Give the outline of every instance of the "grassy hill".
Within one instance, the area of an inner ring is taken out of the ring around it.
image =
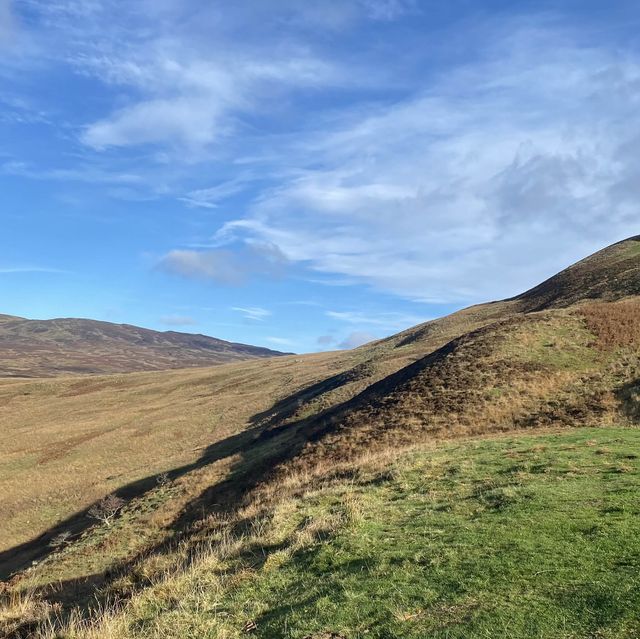
[[[237,636],[249,631],[265,637],[449,636],[637,637],[638,548],[621,540],[636,536],[639,444],[635,427],[640,422],[640,238],[633,238],[592,256],[518,298],[471,308],[349,352],[223,365],[214,369],[0,383],[3,410],[0,426],[11,431],[9,452],[2,455],[0,470],[2,539],[7,539],[0,558],[2,575],[9,578],[0,625],[20,637],[59,626],[68,637]],[[111,526],[91,518],[91,507],[109,492],[123,498],[122,508]]]
[[[81,319],[30,320],[0,314],[0,377],[24,377],[31,378],[67,375],[112,373],[208,366],[223,363],[282,355],[269,349],[228,342],[203,335],[189,334],[172,331],[160,332],[134,326]]]

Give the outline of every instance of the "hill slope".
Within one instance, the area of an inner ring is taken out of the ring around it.
[[[636,236],[610,246],[579,262],[514,299],[519,303],[520,310],[531,311],[565,307],[580,301],[589,300],[613,301],[626,296],[640,295],[640,236]]]
[[[82,319],[30,320],[0,314],[0,377],[46,377],[60,375],[114,373],[205,366],[241,360],[276,356],[282,353],[263,348],[228,342],[203,335],[189,334],[171,331],[159,332],[134,326]]]
[[[98,626],[104,637],[147,639],[154,637],[243,637],[248,626],[256,637],[340,638],[344,637],[464,639],[493,637],[559,639],[602,637],[633,639],[640,631],[640,580],[635,569],[640,552],[640,510],[634,496],[640,488],[640,466],[637,456],[630,459],[629,450],[639,450],[639,431],[620,429],[578,429],[572,432],[457,442],[416,448],[395,457],[370,458],[366,463],[346,469],[320,485],[301,476],[269,516],[255,516],[255,525],[241,536],[224,539],[222,529],[210,531],[217,542],[202,550],[192,564],[176,569],[132,599],[124,612],[103,618]]]
[[[550,444],[549,459],[566,459],[567,468],[558,472],[536,459],[509,462],[520,443],[500,444],[503,431],[577,427],[630,427],[640,425],[640,251],[637,237],[586,259],[524,295],[506,301],[477,306],[352,351],[225,365],[206,371],[173,371],[106,377],[0,382],[3,429],[10,429],[10,453],[2,455],[0,517],[8,543],[0,557],[0,568],[5,576],[15,571],[5,618],[28,633],[50,612],[86,616],[85,603],[118,599],[123,607],[103,618],[87,617],[97,630],[93,635],[80,628],[60,636],[128,637],[241,634],[243,624],[258,620],[258,635],[308,637],[396,636],[398,626],[369,625],[348,616],[375,595],[367,583],[344,603],[341,627],[328,626],[331,599],[349,590],[330,577],[342,569],[328,558],[336,552],[362,576],[376,558],[346,557],[338,545],[324,552],[317,546],[331,542],[333,527],[360,518],[358,500],[386,481],[396,481],[396,458],[402,450],[418,450],[427,469],[438,462],[432,450],[435,441],[466,438],[448,464],[473,456],[474,437],[495,438],[496,460],[444,471],[442,489],[459,480],[460,500],[438,500],[436,485],[422,481],[401,498],[412,508],[431,503],[428,538],[449,540],[435,555],[464,563],[470,539],[465,536],[479,516],[474,504],[490,504],[489,532],[503,531],[507,551],[511,524],[525,528],[554,500],[556,481],[577,481],[591,471],[567,441]],[[538,628],[539,610],[550,610],[547,597],[571,592],[580,574],[601,568],[552,560],[557,589],[550,593],[538,588],[537,568],[525,562],[518,592],[501,594],[478,587],[487,566],[498,575],[509,574],[532,540],[520,540],[526,545],[513,555],[499,553],[495,564],[427,571],[413,551],[388,555],[380,570],[407,575],[406,583],[421,583],[422,593],[397,589],[397,621],[417,619],[414,635],[482,636],[496,619],[482,601],[525,601],[514,636],[634,637],[633,621],[595,592],[579,591]],[[612,445],[603,430],[596,458],[602,467],[589,490],[605,492],[580,504],[587,533],[576,532],[594,554],[588,535],[624,536],[628,505],[606,504],[593,513],[594,499],[623,500],[637,490],[636,439],[620,428]],[[395,482],[390,499],[357,533],[393,549],[406,530],[386,519],[407,483]],[[513,482],[539,482],[541,502],[523,500],[522,521],[500,518],[512,500]],[[109,491],[126,501],[113,525],[96,524],[89,507]],[[336,587],[306,589],[320,594],[298,600],[287,583],[320,583],[323,579]],[[361,494],[337,505],[330,490],[336,485]],[[610,565],[635,565],[635,558],[612,553]],[[617,596],[633,596],[638,584],[626,579]],[[555,547],[553,514],[543,546]],[[366,475],[372,460],[380,460],[379,477]],[[311,512],[305,497],[312,492],[321,503]],[[572,635],[569,628],[574,615],[585,623]],[[446,514],[471,507],[465,521]],[[467,567],[478,577],[472,585],[462,579]],[[616,512],[626,519],[621,528],[613,528]],[[599,583],[608,583],[612,568],[605,567]],[[423,624],[438,618],[444,631]],[[478,611],[477,626],[464,625]],[[584,483],[568,501],[576,504]],[[587,430],[580,446],[591,446]],[[447,552],[460,547],[458,559]],[[192,603],[203,615],[190,614]],[[35,592],[23,600],[16,593]]]

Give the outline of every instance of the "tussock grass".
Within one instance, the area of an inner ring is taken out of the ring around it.
[[[640,298],[634,298],[613,303],[595,303],[581,306],[580,312],[585,318],[588,327],[598,338],[598,347],[604,350],[610,350],[628,347],[638,347],[640,343]]]
[[[147,639],[163,637],[241,637],[249,627],[254,637],[299,638],[330,635],[353,638],[422,637],[471,639],[492,636],[550,639],[633,638],[640,632],[640,504],[640,431],[632,429],[579,429],[565,432],[465,440],[362,457],[322,477],[320,469],[289,477],[287,491],[276,498],[275,488],[261,487],[232,519],[207,521],[209,539],[187,563],[181,560],[122,606],[95,610],[88,620],[77,614],[61,626],[45,622],[38,637],[85,639]],[[231,533],[239,520],[252,522],[242,533]],[[183,559],[188,553],[185,547],[175,550]]]

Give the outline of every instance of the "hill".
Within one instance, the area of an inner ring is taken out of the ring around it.
[[[203,335],[189,334],[172,331],[160,332],[129,325],[82,319],[31,320],[0,314],[0,377],[46,377],[62,375],[121,373],[125,372],[207,366],[241,360],[277,356],[282,354],[269,349],[228,342]]]
[[[565,307],[580,301],[589,300],[613,301],[623,297],[640,295],[640,236],[635,236],[606,248],[593,255],[588,257],[514,299],[518,302],[519,309],[523,311],[531,311]]]
[[[63,637],[240,636],[245,631],[266,637],[486,636],[500,627],[515,637],[636,637],[636,608],[618,602],[637,600],[637,549],[619,541],[634,532],[638,479],[636,430],[640,420],[640,239],[632,237],[581,262],[519,297],[467,309],[352,351],[222,365],[213,369],[41,380],[0,381],[1,429],[9,434],[0,469],[2,538],[7,540],[0,556],[2,575],[11,578],[0,623],[19,636],[32,636],[60,617]],[[100,523],[94,515],[108,492],[123,500],[115,521]],[[96,601],[120,603],[100,614],[89,611]]]

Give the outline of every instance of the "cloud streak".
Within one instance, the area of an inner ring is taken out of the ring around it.
[[[67,274],[70,272],[66,270],[48,267],[32,266],[17,266],[15,267],[0,267],[0,274],[25,274],[32,273],[55,274]]]
[[[290,261],[304,263],[317,272],[348,279],[414,300],[442,303],[463,303],[513,295],[590,251],[640,231],[636,205],[640,180],[640,163],[629,145],[640,137],[636,108],[640,103],[640,60],[635,56],[583,45],[572,33],[516,24],[512,32],[499,33],[480,59],[454,69],[417,94],[398,103],[358,111],[341,126],[307,138],[289,151],[298,169],[292,177],[261,195],[247,215],[225,224],[217,237],[251,238],[276,244]],[[311,157],[322,167],[304,166],[304,156]]]
[[[251,277],[257,274],[268,277],[277,277],[281,275],[286,267],[286,259],[278,248],[271,244],[260,243],[245,245],[233,250],[223,248],[206,250],[178,249],[171,250],[158,261],[157,268],[165,272],[191,279],[207,280],[220,284],[231,286],[240,286],[246,284]]]
[[[272,315],[272,312],[266,309],[259,307],[232,307],[232,310],[242,314],[244,318],[253,321],[263,321]]]

